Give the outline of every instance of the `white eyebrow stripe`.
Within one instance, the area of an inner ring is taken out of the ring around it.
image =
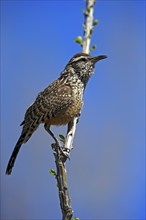
[[[77,61],[84,58],[85,59],[87,58],[84,56],[79,56],[81,57],[77,57],[73,59],[73,61]]]

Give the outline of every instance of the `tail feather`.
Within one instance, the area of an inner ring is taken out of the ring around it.
[[[26,133],[22,133],[20,137],[17,142],[15,147],[9,160],[6,170],[6,174],[9,175],[11,174],[15,161],[20,149],[22,144],[24,143],[24,138],[25,140]]]
[[[31,125],[27,126],[29,125],[25,124],[24,125],[21,136],[20,137],[17,142],[15,147],[9,160],[6,170],[6,174],[9,175],[11,174],[14,164],[20,149],[22,144],[27,142],[33,133],[37,128],[39,125],[39,121],[34,121]]]

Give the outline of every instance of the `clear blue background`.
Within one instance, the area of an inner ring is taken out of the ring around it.
[[[145,59],[145,2],[141,0],[135,1],[111,1],[97,0],[95,8],[95,18],[99,19],[99,24],[93,32],[92,43],[97,45],[97,49],[91,55],[107,54],[109,58],[97,63],[95,72],[87,87],[84,98],[85,103],[77,130],[70,162],[67,162],[68,184],[72,200],[74,215],[83,219],[145,219],[144,207],[145,203],[145,175],[144,122],[144,81]],[[82,49],[73,40],[76,36],[81,35],[83,31],[82,24],[84,20],[82,10],[85,6],[85,1],[66,1],[62,0],[56,1],[1,1],[1,107],[1,200],[1,218],[10,220],[33,219],[61,219],[60,210],[55,178],[49,174],[50,168],[55,168],[53,155],[49,144],[53,142],[41,125],[27,144],[23,145],[11,176],[5,176],[5,169],[13,148],[21,131],[19,125],[22,121],[26,109],[33,101],[38,93],[59,76],[69,59]],[[51,128],[56,134],[65,133],[66,128],[62,127],[58,128]]]

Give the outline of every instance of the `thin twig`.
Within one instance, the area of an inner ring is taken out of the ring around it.
[[[94,8],[95,0],[87,0],[86,3],[86,12],[84,14],[85,18],[84,27],[84,32],[83,47],[83,52],[89,54],[90,50],[91,37],[93,30],[93,18]]]

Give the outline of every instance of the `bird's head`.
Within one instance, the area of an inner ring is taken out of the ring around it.
[[[92,74],[93,73],[96,62],[97,62],[103,59],[107,58],[108,57],[104,55],[96,56],[91,56],[85,53],[77,53],[71,58],[65,68],[66,69],[79,77],[79,78],[85,85]]]

